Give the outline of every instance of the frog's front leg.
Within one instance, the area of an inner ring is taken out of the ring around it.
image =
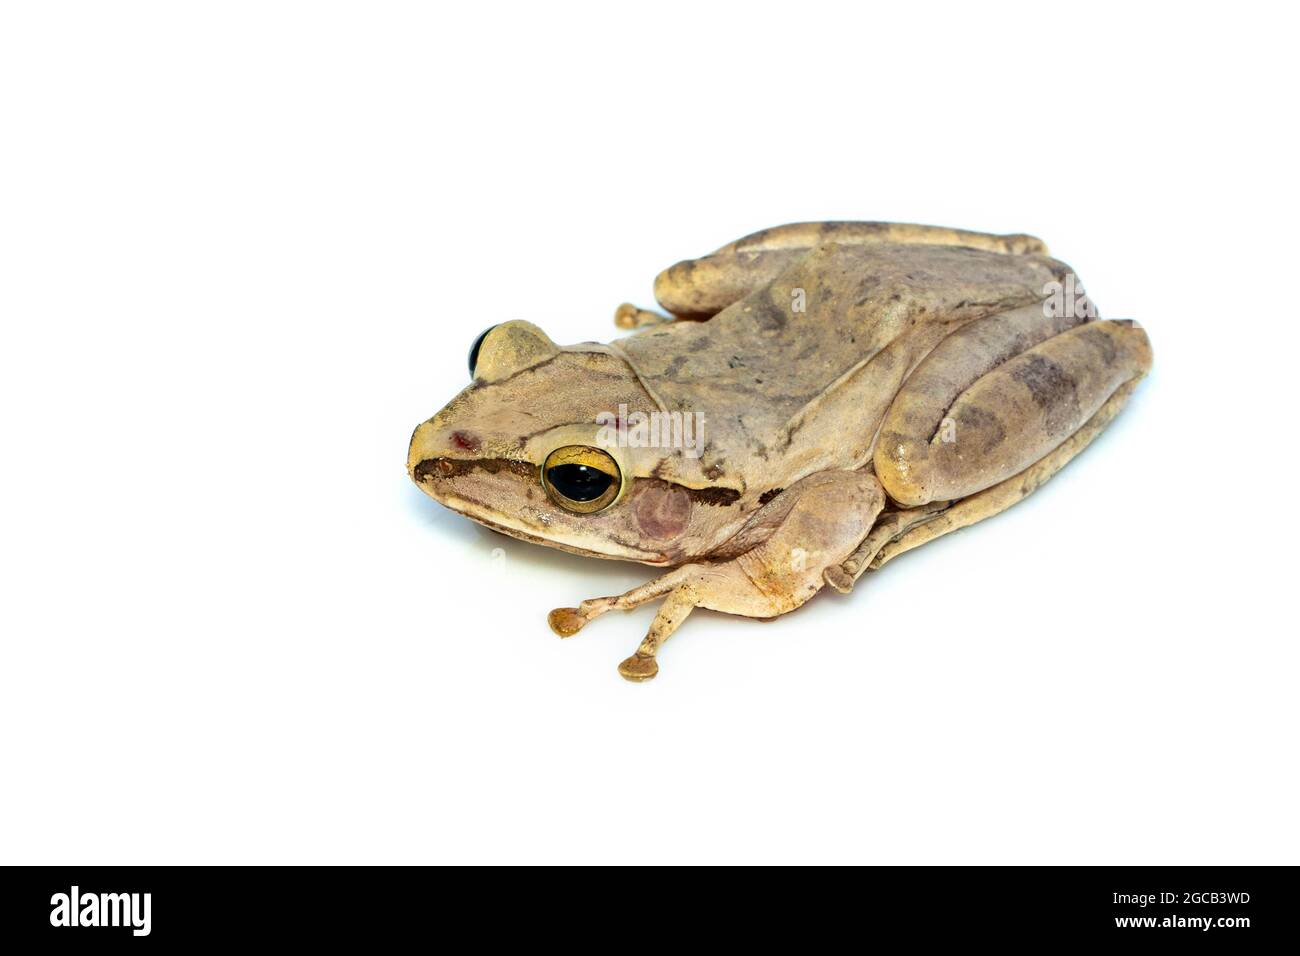
[[[585,601],[576,608],[558,608],[548,615],[552,630],[564,637],[571,636],[589,621],[611,609],[626,610],[666,595],[664,603],[636,652],[620,664],[619,674],[636,682],[653,678],[658,671],[656,653],[696,606],[765,620],[800,607],[823,586],[825,570],[844,562],[866,535],[884,505],[884,491],[870,471],[833,471],[812,475],[791,486],[753,515],[745,530],[756,544],[729,560],[685,565],[624,594]]]

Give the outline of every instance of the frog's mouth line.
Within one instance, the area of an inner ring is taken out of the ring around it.
[[[662,555],[652,555],[642,552],[629,551],[625,554],[612,554],[594,551],[551,539],[546,539],[477,515],[457,507],[452,507],[453,510],[490,529],[529,543],[550,547],[580,556],[616,560],[630,560],[650,564],[666,564],[666,558]]]
[[[487,504],[439,482],[437,477],[449,477],[446,472],[440,473],[434,462],[448,459],[431,459],[420,462],[412,471],[412,476],[420,488],[445,507],[493,530],[524,541],[549,547],[582,556],[615,560],[629,560],[652,565],[664,565],[668,563],[668,557],[661,553],[639,550],[611,540],[606,543],[617,551],[597,551],[559,539],[544,537],[536,533],[536,529],[506,522],[512,517],[490,508]],[[509,470],[532,475],[537,466],[521,462]],[[466,462],[463,467],[455,469],[454,473],[461,474],[473,469],[473,463]]]

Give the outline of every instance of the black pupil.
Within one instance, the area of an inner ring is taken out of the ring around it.
[[[565,464],[552,467],[547,470],[547,479],[551,486],[563,496],[573,501],[586,502],[597,499],[608,490],[614,479],[611,475],[590,466],[577,464]]]
[[[476,367],[482,345],[486,337],[496,326],[495,325],[487,328],[476,338],[470,350],[468,362],[471,378],[475,378]]]

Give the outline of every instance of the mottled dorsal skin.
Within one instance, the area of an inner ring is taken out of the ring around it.
[[[638,372],[647,389],[668,409],[701,411],[708,419],[708,445],[702,458],[673,457],[664,462],[659,475],[692,487],[715,485],[737,490],[745,501],[826,467],[857,468],[870,458],[879,423],[907,374],[947,335],[974,319],[1042,300],[1045,284],[1061,278],[1069,268],[1043,255],[1011,255],[967,248],[912,244],[861,246],[827,244],[797,252],[775,279],[705,322],[677,322],[643,331],[614,344]]]
[[[421,488],[452,509],[516,537],[584,554],[670,565],[720,552],[758,507],[801,478],[827,468],[857,468],[869,462],[880,421],[907,375],[948,333],[975,319],[1041,299],[1045,284],[1066,274],[1066,266],[1041,254],[896,241],[863,245],[829,242],[749,253],[744,239],[718,250],[768,281],[706,321],[674,321],[642,330],[605,346],[587,343],[559,349],[528,323],[507,323],[485,340],[479,378],[414,434],[407,467]],[[574,434],[595,435],[597,414],[617,411],[624,404],[630,412],[673,411],[703,415],[704,448],[699,458],[672,448],[622,448],[629,488],[612,508],[595,515],[569,515],[546,498],[537,475],[547,454]],[[818,240],[836,236],[835,224],[819,224]],[[707,269],[704,259],[673,268]]]

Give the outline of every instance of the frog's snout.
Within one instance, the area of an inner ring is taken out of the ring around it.
[[[440,457],[435,453],[434,442],[434,429],[431,421],[426,421],[417,426],[413,433],[409,444],[407,468],[409,475],[418,482],[416,471],[422,463]]]
[[[426,493],[445,503],[443,495],[450,489],[458,474],[465,472],[469,463],[463,459],[456,459],[449,456],[450,448],[446,447],[447,443],[430,421],[418,426],[412,436],[408,452],[407,470],[410,478]]]
[[[487,442],[476,433],[465,429],[450,428],[430,419],[416,428],[408,449],[407,475],[425,492],[453,510],[464,511],[464,499],[483,501],[505,501],[518,494],[519,481],[530,487],[535,483],[537,468],[526,460],[493,456]]]

